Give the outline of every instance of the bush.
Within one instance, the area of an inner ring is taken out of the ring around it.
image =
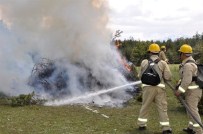
[[[10,100],[10,105],[13,106],[19,106],[32,105],[41,104],[45,101],[43,100],[42,100],[34,98],[34,94],[35,95],[33,91],[31,94],[26,94],[28,95],[24,94],[21,94],[21,95],[9,98],[8,100]]]

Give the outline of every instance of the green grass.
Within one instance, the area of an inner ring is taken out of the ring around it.
[[[128,106],[121,108],[98,107],[90,106],[89,107],[95,110],[98,110],[99,113],[95,113],[87,109],[83,106],[61,106],[57,107],[39,106],[12,107],[11,106],[0,104],[0,134],[161,134],[161,129],[159,124],[157,112],[154,105],[152,105],[149,118],[148,125],[148,131],[141,133],[139,130],[138,132],[136,123],[141,105],[141,102],[138,102],[134,99]],[[174,134],[184,134],[181,129],[187,126],[188,120],[184,109],[174,96],[171,89],[167,88],[168,100],[168,114],[170,119],[170,123],[173,130]],[[178,66],[170,65],[170,66],[175,77],[177,77],[177,70]],[[101,115],[102,113],[110,117],[106,118]]]

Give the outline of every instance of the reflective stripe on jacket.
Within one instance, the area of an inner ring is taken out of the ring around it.
[[[187,89],[191,90],[199,88],[198,84],[197,86],[196,84],[193,80],[192,82],[192,77],[197,75],[197,67],[195,63],[189,62],[187,63],[188,60],[193,60],[194,62],[194,60],[191,56],[187,58],[182,62],[182,64],[180,66],[179,74],[181,79],[181,83],[178,89],[180,92],[185,93]]]

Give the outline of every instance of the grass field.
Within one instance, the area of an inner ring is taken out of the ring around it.
[[[46,106],[36,106],[12,107],[8,105],[0,105],[0,134],[161,134],[161,129],[159,126],[158,116],[154,104],[151,108],[148,124],[148,129],[144,132],[141,133],[137,128],[136,122],[137,120],[139,111],[142,103],[135,100],[131,100],[129,104],[125,107],[121,108],[98,107],[90,106],[88,107],[94,110],[98,110],[95,112],[89,110],[84,106],[75,106],[77,105],[69,106],[50,107]],[[188,122],[187,117],[185,111],[183,107],[177,100],[174,96],[171,89],[167,88],[168,100],[168,114],[170,119],[170,123],[173,130],[174,134],[185,134],[182,132],[182,128],[186,127]],[[177,80],[177,75],[178,65],[170,65],[172,71]]]

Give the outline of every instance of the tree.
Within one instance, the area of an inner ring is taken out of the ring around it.
[[[203,41],[198,41],[200,42],[197,42],[193,50],[194,51],[194,55],[193,53],[195,60],[196,58],[197,62],[203,64]]]
[[[133,49],[131,55],[131,61],[136,65],[140,65],[141,61],[146,58],[147,58],[147,49],[148,45],[143,42],[144,43],[139,42],[141,43],[137,43]]]
[[[165,45],[167,49],[167,50],[166,54],[171,64],[176,64],[180,63],[179,55],[178,51],[181,45],[186,44],[188,44],[192,46],[194,53],[194,57],[198,62],[203,63],[203,32],[201,35],[197,33],[196,34],[190,38],[184,38],[182,37],[175,40],[168,39],[163,41],[157,41],[154,43],[156,43],[160,45]],[[149,45],[155,41],[151,40],[152,41],[146,41],[134,40],[133,38],[129,38],[131,39],[125,40],[121,43],[123,44],[121,48],[122,55],[126,57],[126,59],[132,61],[134,64],[139,65],[140,65],[140,63],[143,59],[147,58],[147,49]]]

